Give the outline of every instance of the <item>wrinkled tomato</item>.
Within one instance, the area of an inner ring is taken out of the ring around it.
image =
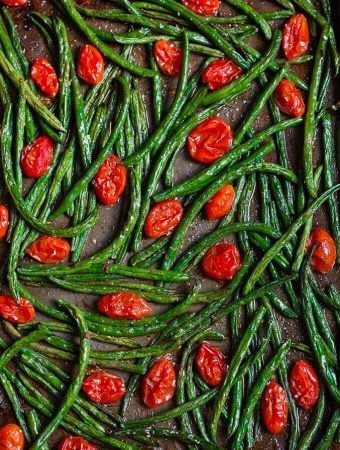
[[[208,88],[213,91],[221,88],[225,86],[231,82],[237,79],[242,73],[242,69],[238,66],[232,61],[226,58],[222,58],[214,61],[209,64],[204,71],[202,75],[202,82],[208,85]]]
[[[182,0],[182,2],[187,8],[191,10],[197,14],[205,16],[209,15],[213,15],[216,14],[220,6],[220,0]]]
[[[18,425],[14,424],[8,424],[0,427],[0,450],[24,450],[24,435],[22,429]]]
[[[303,408],[306,409],[312,408],[318,400],[320,387],[319,386],[319,381],[316,373],[311,365],[307,361],[303,360],[298,360],[294,365],[290,373],[290,380],[289,378],[290,389],[295,400],[298,405]]]
[[[107,404],[115,402],[122,398],[126,390],[124,380],[120,377],[111,373],[100,371],[93,373],[86,378],[82,384],[82,388],[88,398],[94,402],[102,404]]]
[[[211,220],[217,219],[222,217],[229,213],[233,206],[234,201],[235,197],[235,191],[232,185],[229,184],[222,187],[205,205],[204,210],[205,208],[205,213],[208,219]]]
[[[2,239],[7,233],[8,228],[9,224],[9,212],[7,207],[3,205],[0,205],[0,239]]]
[[[111,155],[103,162],[93,180],[93,184],[94,190],[100,202],[106,205],[112,205],[116,203],[126,187],[127,181],[127,170],[118,157],[114,155]]]
[[[295,85],[293,82],[287,79],[283,79],[279,84],[276,89],[274,93],[274,98],[276,103],[281,111],[286,114],[293,117],[300,117],[304,115],[305,111],[305,104],[301,92]]]
[[[218,244],[210,248],[203,257],[201,263],[201,267],[204,274],[210,278],[219,281],[231,280],[236,274],[240,268],[241,264],[241,257],[238,248],[233,244],[228,243],[224,244]]]
[[[160,69],[163,74],[170,76],[177,76],[180,72],[182,57],[182,49],[176,45],[172,42],[167,40],[158,40],[154,45],[153,50],[155,58]]]
[[[14,298],[9,295],[0,295],[0,317],[10,322],[15,323],[21,323],[23,324],[32,321],[36,315],[34,306],[25,298],[20,298],[17,304],[14,299]]]
[[[150,238],[156,239],[162,236],[170,233],[173,229],[177,227],[181,220],[183,213],[183,207],[179,201],[170,199],[157,203],[153,205],[149,212],[145,222],[144,230],[146,235]]]
[[[31,71],[31,77],[36,85],[42,92],[44,94],[51,97],[55,97],[59,90],[59,83],[57,75],[55,70],[46,58],[39,58],[32,64]]]
[[[310,39],[308,22],[306,18],[303,14],[295,14],[290,17],[288,21],[285,23],[283,31],[282,44],[284,55],[287,60],[291,60],[298,57],[302,55],[307,51]]]
[[[312,253],[311,262],[311,266],[314,271],[321,273],[326,273],[332,269],[335,263],[336,257],[336,248],[335,243],[331,235],[325,230],[321,228],[315,228],[310,235],[306,245],[307,249],[313,249]]]
[[[91,444],[83,438],[74,436],[68,436],[61,441],[58,446],[58,450],[97,450],[97,446]]]
[[[165,403],[171,399],[174,396],[176,383],[176,375],[172,361],[164,358],[155,362],[144,377],[141,385],[142,397],[143,401],[149,408],[153,408]]]
[[[229,151],[232,145],[233,135],[232,131],[228,123],[218,117],[213,117],[203,121],[189,134],[187,142],[188,142],[188,148],[190,157],[195,160],[202,163],[209,164],[220,158],[222,156]]]
[[[38,178],[45,174],[49,169],[53,161],[54,145],[53,141],[47,136],[42,136],[35,139],[34,143],[29,144],[23,148],[22,153],[21,162],[21,166],[24,173],[27,177]]]
[[[119,292],[102,296],[97,303],[97,309],[103,314],[114,319],[119,319],[138,320],[144,318],[152,313],[152,307],[143,298],[136,294],[128,292]]]
[[[103,57],[96,47],[86,44],[81,46],[78,54],[77,69],[77,73],[80,78],[84,81],[91,85],[98,84],[102,79],[104,74],[104,70],[105,66]]]
[[[61,262],[69,256],[71,248],[69,243],[64,239],[59,238],[50,236],[42,236],[26,248],[26,253],[36,260],[42,263],[47,264],[52,264]]]
[[[283,430],[287,423],[288,415],[288,406],[287,395],[284,389],[275,381],[271,379],[267,385],[262,395],[261,402],[261,415],[265,425],[268,431],[272,433],[279,433]]]
[[[198,349],[195,358],[196,367],[200,375],[205,382],[211,386],[217,386],[221,384],[225,377],[227,370],[226,358],[220,348],[211,345],[207,342],[203,342]]]

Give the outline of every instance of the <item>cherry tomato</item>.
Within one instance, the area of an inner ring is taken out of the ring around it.
[[[116,203],[126,187],[127,181],[127,170],[118,157],[114,155],[111,155],[103,162],[93,180],[93,184],[95,192],[99,200],[105,205],[112,205]]]
[[[232,145],[233,133],[228,123],[218,117],[212,117],[201,122],[188,136],[188,149],[191,158],[202,163],[209,164],[220,158],[222,156],[229,151]]]
[[[238,248],[233,244],[227,243],[225,244],[218,244],[210,248],[203,257],[201,263],[201,267],[204,274],[210,278],[219,281],[231,280],[239,270],[241,265],[241,257]]]
[[[155,362],[144,377],[141,385],[142,397],[143,401],[149,408],[153,408],[165,403],[173,397],[175,392],[176,376],[173,363],[168,359],[164,358]]]
[[[124,380],[120,377],[111,373],[106,372],[102,371],[98,371],[93,373],[86,378],[83,383],[82,388],[88,398],[94,402],[102,404],[107,404],[115,402],[122,398],[126,390]]]
[[[144,318],[152,313],[152,307],[143,298],[136,294],[128,292],[120,292],[118,293],[109,294],[101,297],[97,304],[97,309],[103,314],[114,319],[121,319],[136,320]]]
[[[34,143],[29,144],[23,148],[22,153],[21,162],[21,166],[23,171],[27,177],[38,178],[45,174],[49,169],[53,161],[54,145],[53,141],[47,136],[42,136],[35,139]]]
[[[243,70],[232,61],[226,58],[222,58],[214,61],[209,64],[204,71],[201,78],[203,83],[208,85],[208,88],[213,91],[221,88],[233,81],[237,79],[242,74]]]
[[[47,264],[52,264],[61,262],[69,256],[71,248],[69,243],[64,239],[59,238],[50,236],[42,236],[26,248],[26,253],[36,260],[42,263]]]
[[[46,58],[39,58],[32,64],[31,71],[31,77],[34,82],[41,91],[46,95],[51,97],[55,97],[59,90],[59,83],[57,75],[55,70]]]
[[[232,185],[229,184],[222,187],[205,205],[204,210],[205,208],[205,213],[208,219],[211,220],[217,219],[222,217],[229,213],[233,206],[234,201],[235,197],[235,191]]]
[[[182,3],[188,8],[197,14],[205,16],[210,15],[214,15],[218,10],[220,6],[220,0],[182,0]]]
[[[177,227],[181,220],[183,213],[183,208],[180,202],[176,200],[169,199],[155,204],[150,210],[146,219],[144,229],[146,235],[150,238],[156,239],[162,236],[170,233],[173,229]]]
[[[155,58],[159,67],[163,74],[170,76],[177,76],[180,72],[182,57],[182,49],[176,45],[172,42],[167,40],[158,40],[154,45],[153,50]]]
[[[18,425],[14,424],[8,424],[0,427],[0,450],[24,450],[24,435],[22,429]]]
[[[80,78],[89,84],[93,85],[99,83],[102,79],[104,74],[104,70],[105,66],[103,57],[96,47],[88,44],[81,46],[78,54],[77,69],[77,73]]]
[[[25,298],[20,298],[17,304],[11,295],[0,295],[0,317],[10,322],[15,323],[19,323],[23,324],[32,321],[36,315],[34,306]]]
[[[283,430],[287,423],[288,413],[288,405],[287,396],[285,391],[275,380],[271,380],[267,385],[262,395],[261,404],[261,412],[262,418],[266,427],[269,432],[274,433],[279,433]]]
[[[283,79],[279,84],[276,89],[274,93],[274,98],[276,103],[281,111],[286,114],[293,117],[300,117],[304,115],[305,111],[305,104],[301,92],[295,85],[293,82],[287,79]]]
[[[325,230],[321,228],[315,228],[310,235],[306,245],[308,249],[313,247],[313,251],[311,259],[311,266],[314,271],[321,273],[326,273],[332,269],[335,263],[336,255],[336,250],[335,243],[331,235]]]
[[[58,450],[97,450],[97,446],[91,444],[83,438],[79,437],[68,436],[60,442],[58,446]]]
[[[294,365],[290,373],[290,377],[289,381],[290,385],[290,389],[295,400],[298,405],[303,408],[306,409],[312,408],[318,400],[319,392],[319,383],[317,375],[311,365],[307,361],[303,360],[298,360]]]
[[[226,359],[223,353],[219,348],[212,345],[206,342],[202,342],[196,354],[195,359],[196,366],[199,373],[202,378],[205,382],[211,386],[217,386],[221,384],[225,377],[227,369]]]
[[[18,6],[22,6],[26,5],[27,1],[28,0],[0,0],[0,4],[1,3],[7,6],[11,6],[15,7]]]
[[[288,21],[285,23],[283,32],[282,43],[283,51],[286,59],[291,60],[298,57],[302,55],[307,51],[310,39],[308,22],[306,18],[303,14],[295,14],[290,17]]]
[[[3,205],[0,205],[0,239],[2,239],[7,233],[8,228],[9,224],[9,212],[7,207]]]

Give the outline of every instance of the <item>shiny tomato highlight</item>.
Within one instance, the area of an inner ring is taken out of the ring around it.
[[[0,205],[0,239],[1,239],[6,236],[9,225],[9,212],[7,207],[3,205]]]
[[[26,248],[26,253],[36,260],[42,263],[47,264],[53,264],[61,262],[67,258],[68,258],[71,250],[70,244],[64,239],[59,238],[50,236],[42,236]]]
[[[238,248],[233,244],[228,243],[224,244],[217,244],[209,249],[203,257],[201,263],[202,272],[208,277],[217,281],[225,281],[233,279],[236,274],[239,270],[241,266],[241,257]]]
[[[267,385],[262,395],[260,408],[261,410],[261,415],[265,425],[268,431],[272,433],[280,433],[285,427],[287,423],[288,415],[288,404],[287,395],[284,389],[275,381],[271,380]]]
[[[149,408],[153,408],[165,403],[171,399],[174,396],[176,383],[176,375],[173,363],[168,359],[164,358],[155,362],[144,377],[141,385],[142,397],[143,401]]]
[[[287,79],[283,79],[279,84],[276,89],[274,93],[274,98],[276,103],[281,111],[286,114],[292,117],[300,117],[304,115],[305,111],[305,104],[302,95],[301,91],[297,88],[293,82]]]
[[[127,168],[122,164],[120,159],[116,155],[111,155],[103,162],[93,180],[93,187],[96,195],[102,204],[107,205],[112,205],[116,203],[126,187],[127,183]]]
[[[81,45],[78,55],[77,68],[77,75],[84,81],[89,84],[93,85],[98,84],[102,80],[104,73],[105,65],[104,60],[102,55],[97,48],[89,44]]]
[[[308,22],[306,17],[302,14],[295,14],[290,17],[284,26],[282,40],[282,46],[285,57],[288,61],[298,57],[303,55],[307,51],[309,44],[310,38]]]
[[[227,370],[226,358],[223,353],[219,348],[212,345],[204,341],[199,347],[195,356],[196,367],[200,375],[205,382],[211,386],[215,387],[221,384],[225,377]]]
[[[176,45],[172,42],[167,40],[160,40],[155,43],[153,48],[154,56],[161,71],[164,75],[173,76],[179,75],[181,67],[182,57],[182,49]]]
[[[0,295],[0,317],[12,323],[18,324],[22,324],[27,323],[33,320],[36,315],[34,306],[25,298],[20,298],[17,304],[13,297],[9,295]]]
[[[84,439],[80,437],[74,436],[68,436],[61,441],[58,446],[58,450],[98,450],[98,447],[90,443]]]
[[[87,397],[94,402],[101,404],[108,404],[113,403],[117,401],[123,397],[126,391],[124,380],[120,377],[111,373],[106,372],[102,371],[98,371],[93,373],[86,378],[82,384],[82,388]]]
[[[208,85],[209,90],[213,91],[221,88],[225,86],[238,78],[243,73],[242,69],[229,59],[225,58],[221,58],[212,62],[207,66],[202,75],[202,82]]]
[[[224,186],[218,191],[214,195],[205,205],[204,209],[208,220],[214,220],[223,217],[228,214],[231,210],[233,206],[235,197],[235,191],[232,185],[229,184]]]
[[[48,60],[45,58],[40,58],[35,60],[31,67],[31,77],[35,84],[41,91],[44,94],[51,97],[55,97],[59,91],[59,83],[57,75],[55,70]]]
[[[314,369],[307,361],[303,360],[298,360],[294,365],[290,373],[289,383],[291,392],[297,404],[304,409],[308,409],[313,407],[316,403],[318,399],[320,390],[319,382],[318,377]]]
[[[147,217],[145,222],[144,229],[146,236],[150,238],[157,239],[162,236],[170,233],[177,227],[180,222],[183,215],[183,207],[179,201],[170,199],[154,204],[150,210]]]
[[[16,7],[18,6],[22,6],[26,5],[27,1],[28,0],[0,0],[0,3],[5,5],[8,6]]]
[[[216,14],[220,6],[220,0],[181,0],[183,4],[184,5],[189,9],[196,13],[197,14],[204,16],[212,15]]]
[[[10,423],[5,425],[0,428],[0,450],[23,450],[25,444],[24,439],[24,435],[22,429],[18,425]]]
[[[335,263],[336,257],[336,248],[335,243],[331,235],[325,230],[321,228],[315,228],[311,233],[308,240],[306,245],[307,249],[313,249],[311,260],[311,266],[314,271],[321,273],[326,273],[330,271],[333,267]]]
[[[97,309],[103,314],[111,318],[116,319],[138,320],[144,318],[152,313],[152,308],[148,302],[138,295],[130,292],[119,292],[102,296],[97,303]]]
[[[53,161],[54,145],[53,141],[47,136],[42,136],[35,139],[32,143],[25,146],[22,151],[21,162],[21,166],[24,173],[27,177],[34,178],[38,178],[47,173]]]

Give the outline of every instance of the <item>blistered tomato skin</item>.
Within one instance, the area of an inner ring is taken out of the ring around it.
[[[153,205],[149,212],[145,222],[144,229],[146,236],[153,239],[157,239],[162,236],[170,233],[177,227],[180,222],[183,215],[183,207],[179,201],[170,199],[157,203]]]
[[[47,264],[52,264],[59,263],[68,258],[71,250],[70,245],[65,239],[49,236],[42,236],[26,248],[26,253],[34,259],[42,263]]]
[[[231,210],[233,206],[235,197],[235,191],[232,185],[229,184],[224,186],[206,203],[204,208],[206,216],[207,216],[208,220],[214,220],[223,217],[228,214]]]
[[[233,138],[233,133],[228,123],[218,117],[212,117],[201,122],[188,136],[187,142],[189,154],[192,159],[201,163],[210,164],[220,158],[231,149]]]
[[[311,365],[307,361],[303,360],[300,360],[296,362],[291,370],[289,379],[290,389],[296,403],[301,407],[305,409],[312,408],[316,403],[318,399],[320,390],[319,381],[316,373]]]
[[[207,16],[216,14],[220,6],[220,0],[182,0],[182,4],[197,14],[204,16]]]
[[[27,1],[28,0],[0,0],[0,3],[6,5],[6,6],[10,6],[15,7],[22,6],[26,5]]]
[[[6,235],[8,230],[9,224],[9,212],[7,207],[3,205],[0,205],[0,239],[4,238]]]
[[[281,432],[285,427],[287,423],[288,415],[288,404],[287,395],[284,389],[275,381],[271,380],[267,385],[262,395],[260,408],[263,421],[268,431],[276,434]]]
[[[15,424],[8,424],[0,427],[0,450],[23,450],[25,442],[24,441],[24,436],[23,432],[19,426]]]
[[[22,298],[19,299],[18,303],[15,302],[14,298],[9,295],[0,295],[0,317],[12,323],[18,324],[22,324],[30,322],[34,319],[36,314],[34,306],[26,299]]]
[[[308,48],[310,39],[308,22],[306,17],[302,14],[295,14],[290,17],[288,21],[285,23],[283,31],[282,44],[284,55],[287,60],[291,60],[296,58],[305,54]]]
[[[176,383],[176,375],[173,363],[169,360],[164,358],[155,362],[144,377],[142,381],[141,388],[143,402],[150,408],[156,407],[169,401],[174,396]]]
[[[222,58],[214,61],[209,64],[204,71],[202,75],[202,82],[208,85],[209,90],[214,91],[223,87],[235,80],[242,74],[243,70],[232,61],[226,58]]]
[[[295,85],[293,82],[287,79],[283,79],[279,84],[274,93],[274,98],[276,103],[281,111],[286,114],[292,117],[300,117],[304,115],[305,111],[305,104],[301,92]]]
[[[102,204],[110,206],[116,203],[126,187],[127,183],[127,170],[118,157],[114,155],[111,155],[103,162],[93,180],[93,187],[96,195]]]
[[[97,48],[89,44],[81,45],[78,55],[77,68],[77,75],[84,81],[89,84],[93,85],[98,84],[102,80],[104,73],[105,65],[104,60],[102,55]]]
[[[239,270],[241,266],[241,257],[238,248],[233,244],[228,243],[224,244],[218,244],[210,248],[202,258],[201,265],[202,272],[208,277],[217,281],[227,281],[233,279],[236,274]]]
[[[26,145],[22,150],[21,165],[23,171],[26,176],[32,178],[38,178],[47,173],[53,161],[54,145],[53,141],[47,136],[41,136],[36,139],[30,144]]]
[[[31,69],[31,77],[35,84],[40,89],[42,93],[50,97],[54,97],[58,94],[59,90],[59,83],[57,75],[55,70],[46,58],[39,58],[32,64]]]
[[[84,439],[80,437],[74,436],[68,436],[60,442],[58,446],[58,450],[98,450],[98,447],[90,443]]]
[[[310,249],[312,250],[311,262],[311,266],[314,271],[321,273],[326,273],[330,271],[333,267],[335,263],[336,257],[336,248],[335,243],[331,235],[325,230],[321,228],[315,228],[311,233],[307,242],[307,250]]]
[[[144,318],[152,313],[152,308],[149,303],[137,294],[126,292],[120,292],[103,296],[97,303],[97,309],[103,314],[111,318],[116,319],[138,320]]]
[[[154,56],[157,62],[158,67],[164,75],[173,76],[179,75],[181,67],[182,57],[182,49],[178,46],[172,42],[167,40],[160,40],[155,43],[153,48]]]
[[[93,373],[86,378],[82,384],[82,388],[87,397],[94,402],[101,404],[108,404],[113,403],[117,401],[123,397],[126,391],[124,380],[120,377],[111,373],[106,372],[102,371],[98,371]]]
[[[211,386],[215,387],[221,384],[225,377],[227,370],[226,358],[223,353],[219,348],[209,344],[208,342],[203,342],[198,349],[195,358],[196,367],[200,375],[205,382]]]

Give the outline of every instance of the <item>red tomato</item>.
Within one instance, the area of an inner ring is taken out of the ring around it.
[[[39,58],[32,64],[31,71],[31,77],[34,82],[41,91],[46,95],[51,97],[55,97],[59,90],[59,84],[57,75],[55,70],[46,58]]]
[[[238,248],[233,244],[227,243],[225,244],[218,244],[210,248],[203,257],[201,263],[201,267],[204,274],[210,278],[219,281],[231,280],[239,270],[241,265],[241,257]]]
[[[22,153],[21,162],[21,166],[23,171],[27,177],[38,178],[45,174],[49,169],[53,161],[54,145],[53,141],[47,136],[42,136],[35,139],[34,143],[29,144],[23,148]]]
[[[0,317],[10,322],[15,323],[26,323],[32,321],[36,315],[34,306],[25,298],[20,298],[18,303],[9,295],[0,295]]]
[[[0,4],[1,3],[7,6],[22,6],[26,5],[27,1],[28,0],[0,0]]]
[[[301,92],[295,85],[293,82],[287,79],[283,79],[279,84],[276,89],[274,93],[274,98],[276,103],[281,111],[286,114],[293,117],[300,117],[304,115],[305,111],[305,104]]]
[[[80,437],[76,437],[70,436],[64,439],[60,442],[58,446],[58,450],[97,450],[97,446],[91,444],[84,439]]]
[[[144,318],[152,313],[152,307],[143,298],[136,294],[128,292],[121,292],[106,295],[100,298],[100,299],[97,303],[97,309],[103,314],[114,319],[121,319],[136,320]]]
[[[211,163],[218,159],[231,149],[233,137],[233,133],[228,123],[218,117],[212,117],[201,122],[188,136],[188,149],[191,158],[199,162],[207,164]]]
[[[102,79],[104,74],[104,70],[105,66],[103,57],[96,47],[88,44],[81,46],[78,54],[77,69],[77,73],[80,78],[89,84],[93,85],[99,83]]]
[[[107,404],[115,402],[122,398],[126,390],[124,380],[120,377],[111,373],[100,371],[93,373],[86,378],[82,384],[82,388],[88,398],[94,402],[102,404]]]
[[[71,249],[69,243],[64,239],[59,238],[50,236],[42,236],[31,244],[30,246],[26,248],[26,253],[36,260],[42,263],[47,264],[51,264],[58,263],[62,261],[68,257]]]
[[[321,273],[325,273],[331,270],[335,264],[336,254],[336,250],[335,243],[331,235],[325,230],[321,228],[315,228],[310,235],[307,244],[307,249],[313,248],[313,251],[311,259],[311,266],[314,271]]]
[[[156,239],[162,236],[170,233],[173,229],[177,227],[181,220],[183,213],[183,207],[179,201],[170,199],[157,203],[153,205],[149,212],[144,225],[145,234],[150,238]]]
[[[242,74],[243,70],[232,61],[226,58],[222,58],[214,61],[209,64],[204,71],[201,78],[203,83],[208,85],[208,88],[213,91],[221,88],[228,84],[239,77]]]
[[[196,354],[195,359],[196,366],[199,373],[202,378],[205,382],[211,386],[217,386],[221,384],[225,377],[227,370],[226,358],[223,353],[219,348],[212,345],[206,342],[202,342]]]
[[[266,427],[269,432],[274,433],[280,433],[284,428],[287,423],[288,413],[288,405],[287,396],[285,391],[275,380],[271,380],[267,385],[262,395],[261,404],[261,412],[262,418]]]
[[[291,16],[284,26],[282,41],[282,45],[285,57],[288,61],[298,57],[302,55],[307,51],[310,39],[308,22],[306,18],[303,14],[295,14]]]
[[[234,202],[235,196],[235,191],[232,185],[229,184],[222,187],[205,205],[204,210],[205,208],[205,213],[208,219],[211,220],[217,219],[222,217],[229,213],[232,208]]]
[[[215,14],[218,10],[220,6],[220,0],[182,0],[182,3],[188,8],[197,14],[205,16],[207,15],[211,15]]]
[[[295,400],[298,405],[303,408],[306,409],[312,408],[318,400],[319,392],[319,383],[317,375],[311,365],[307,361],[303,360],[300,360],[295,363],[290,373],[290,389]]]
[[[155,58],[159,67],[163,74],[171,76],[177,76],[180,72],[182,57],[182,49],[176,45],[172,42],[167,40],[158,40],[154,45],[153,50]]]
[[[24,450],[24,436],[22,430],[18,425],[14,424],[8,424],[0,427],[0,450]]]
[[[144,377],[141,385],[142,397],[143,401],[149,408],[153,408],[167,402],[175,395],[176,375],[172,361],[164,358],[155,362]]]
[[[2,239],[6,234],[8,229],[9,223],[9,212],[7,207],[3,205],[0,205],[0,239]]]
[[[125,190],[127,182],[127,168],[122,164],[117,156],[111,155],[103,162],[93,180],[93,184],[95,192],[99,200],[105,205],[111,205],[115,204],[120,196]]]

